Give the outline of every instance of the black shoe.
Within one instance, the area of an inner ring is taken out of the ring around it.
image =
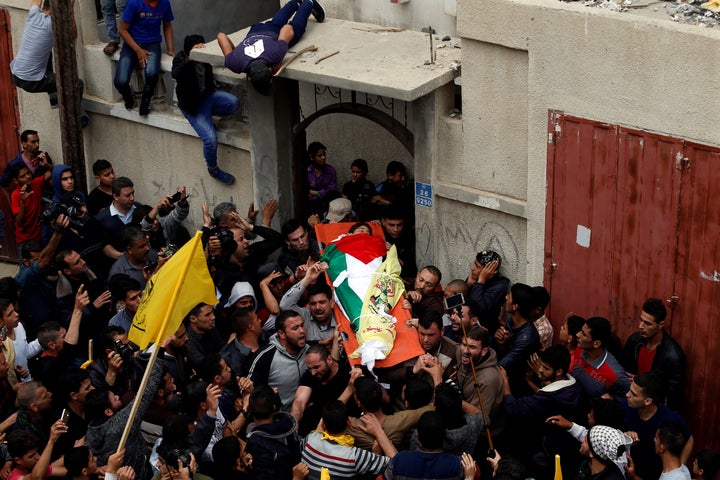
[[[313,16],[318,23],[323,23],[325,19],[325,11],[323,7],[319,4],[317,0],[311,0],[313,1],[313,5],[312,10],[311,12]]]
[[[151,109],[150,105],[151,99],[152,98],[143,96],[141,100],[141,102],[139,110],[139,115],[144,117],[148,115]]]
[[[128,110],[132,110],[135,106],[135,102],[134,97],[131,91],[128,89],[127,91],[123,92],[121,92],[125,107]]]
[[[58,107],[58,100],[57,93],[53,93],[49,94],[49,101],[51,109],[57,109]]]

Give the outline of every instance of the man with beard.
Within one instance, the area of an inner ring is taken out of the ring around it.
[[[562,414],[575,423],[586,415],[586,406],[582,389],[568,372],[571,358],[567,349],[561,345],[555,345],[539,353],[537,358],[533,357],[535,372],[541,380],[542,387],[532,395],[523,397],[514,396],[510,389],[509,383],[504,369],[500,368],[504,381],[503,409],[509,418],[522,423],[524,428],[520,430],[514,429],[516,452],[526,456],[535,466],[537,475],[551,474],[554,464],[553,459],[556,454],[560,454],[564,475],[570,476],[577,471],[581,460],[577,454],[577,443],[562,429],[545,421],[549,416]]]
[[[473,374],[472,366],[474,366],[480,393],[485,410],[490,420],[490,429],[494,436],[503,430],[504,422],[504,416],[501,409],[503,394],[503,378],[497,367],[497,356],[495,351],[489,347],[490,335],[486,328],[475,324],[467,330],[465,337],[460,345],[458,368],[456,381],[462,392],[463,400],[480,409],[480,401]]]
[[[291,406],[302,375],[306,372],[305,356],[308,349],[303,318],[295,311],[290,310],[281,312],[276,321],[277,333],[270,338],[269,345],[259,353],[251,366],[249,376],[254,385],[266,385],[277,390],[284,411],[288,411]]]
[[[316,428],[321,418],[323,408],[332,401],[339,400],[354,407],[352,385],[348,386],[351,375],[351,368],[347,361],[336,361],[331,355],[329,350],[324,345],[313,345],[308,350],[305,357],[307,370],[302,376],[290,411],[299,423],[299,433],[303,437],[312,430]],[[361,412],[352,407],[351,415],[356,416]]]
[[[417,318],[424,312],[428,310],[436,311],[441,314],[445,311],[443,300],[443,292],[439,287],[442,275],[439,269],[433,265],[428,265],[419,272],[413,283],[413,288],[406,291],[406,298],[403,302],[403,307],[412,310],[412,317]]]
[[[301,281],[288,290],[280,301],[279,306],[281,310],[294,310],[302,317],[305,324],[307,342],[311,344],[318,343],[329,346],[332,342],[337,324],[333,313],[334,303],[330,286],[318,280],[320,276],[327,267],[326,262],[318,262],[310,267]],[[308,305],[304,308],[299,306],[298,304],[306,287],[308,291]]]
[[[470,299],[467,299],[466,303],[451,310],[449,315],[451,324],[446,326],[443,333],[445,337],[460,343],[463,335],[463,331],[468,331],[473,325],[480,325],[480,323],[477,303]]]

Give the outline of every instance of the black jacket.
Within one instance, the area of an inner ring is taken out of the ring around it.
[[[667,405],[676,411],[682,403],[682,398],[685,367],[685,355],[681,347],[665,330],[662,339],[656,350],[651,369],[652,371],[661,373],[664,377]],[[627,372],[637,373],[637,364],[640,347],[646,344],[647,340],[641,336],[639,332],[635,332],[627,340],[623,354],[623,362]]]
[[[213,78],[212,66],[207,63],[191,60],[185,52],[181,51],[174,57],[171,74],[172,78],[176,80],[176,93],[178,101],[178,106],[184,111],[192,115],[196,113],[200,105],[206,96],[215,91],[215,86]]]

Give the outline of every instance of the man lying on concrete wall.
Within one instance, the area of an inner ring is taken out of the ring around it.
[[[217,37],[220,47],[225,58],[225,66],[236,73],[246,73],[250,79],[257,92],[263,95],[268,95],[272,94],[273,76],[287,52],[289,47],[299,42],[305,31],[308,18],[311,13],[319,24],[325,20],[325,13],[323,7],[315,0],[291,0],[276,13],[270,21],[253,25],[244,40],[236,48],[225,33],[220,32]],[[290,20],[294,13],[294,19]]]

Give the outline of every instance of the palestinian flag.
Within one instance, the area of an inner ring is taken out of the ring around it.
[[[363,363],[372,367],[374,361],[386,358],[392,349],[396,333],[395,319],[390,312],[404,295],[404,285],[399,276],[401,268],[394,247],[386,252],[385,242],[381,237],[364,234],[342,236],[327,247],[321,259],[329,264],[327,272],[333,284],[338,304],[349,321],[360,347],[349,355],[354,358],[360,356]],[[382,260],[386,254],[388,259]]]

